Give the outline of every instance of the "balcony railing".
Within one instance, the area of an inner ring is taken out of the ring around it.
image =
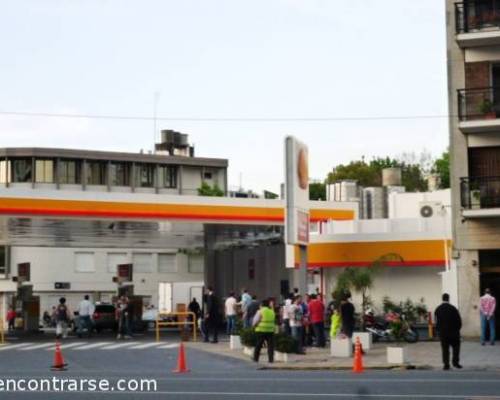
[[[470,210],[477,209],[500,208],[500,176],[495,176],[493,177],[471,177],[461,178],[461,204],[463,208]]]
[[[456,34],[474,32],[485,30],[496,30],[500,29],[500,0],[471,0],[464,2],[459,2],[455,3],[455,8]]]
[[[488,88],[466,89],[458,89],[458,110],[460,121],[495,119],[500,113],[500,87],[486,87]]]

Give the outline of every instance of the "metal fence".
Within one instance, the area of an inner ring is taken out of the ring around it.
[[[500,176],[496,176],[492,177],[469,177],[461,178],[461,204],[463,208],[468,209],[500,208]]]
[[[483,30],[495,30],[500,29],[500,0],[470,0],[466,2],[459,2],[455,3],[455,10],[456,32],[459,33],[465,33]]]
[[[465,121],[472,120],[495,119],[500,113],[500,87],[488,87],[484,88],[464,89],[458,89],[458,112],[460,120]]]

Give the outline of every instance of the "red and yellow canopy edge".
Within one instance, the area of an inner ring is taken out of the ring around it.
[[[280,207],[259,207],[215,205],[144,203],[68,200],[11,198],[1,198],[0,203],[0,214],[51,216],[99,217],[120,218],[164,218],[196,220],[227,220],[260,221],[282,223],[284,219],[284,209]],[[319,209],[311,209],[310,216],[312,222],[324,220],[353,220],[355,215],[353,210]]]
[[[331,243],[313,243],[308,245],[308,267],[340,267],[357,266],[361,267],[370,265],[375,261],[388,254],[396,254],[401,257],[401,260],[384,262],[388,266],[444,266],[446,262],[446,246],[451,246],[451,241],[447,240],[445,245],[445,240],[409,240],[405,241],[391,241]],[[295,250],[295,260],[299,259],[298,247]]]

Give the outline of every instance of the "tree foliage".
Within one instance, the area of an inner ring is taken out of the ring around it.
[[[449,151],[445,151],[441,157],[435,160],[433,165],[432,172],[438,174],[440,178],[440,187],[443,189],[450,187],[450,158]]]
[[[363,315],[370,303],[370,300],[368,294],[369,289],[373,286],[375,277],[383,267],[388,265],[392,262],[402,262],[403,260],[399,254],[393,253],[388,253],[378,258],[367,267],[348,267],[337,277],[337,281],[335,291],[337,297],[341,294],[353,290],[361,294],[362,296],[362,309]]]
[[[383,158],[379,157],[372,159],[369,163],[364,160],[353,161],[346,165],[337,165],[327,178],[328,183],[332,183],[341,180],[356,180],[361,187],[382,186],[382,170],[386,168],[395,167],[401,168],[402,172],[402,184],[408,192],[417,192],[427,190],[427,183],[425,179],[426,171],[428,163],[427,155],[421,157],[421,161],[417,163],[415,154],[404,154],[398,159],[387,157]]]
[[[219,197],[223,197],[224,195],[223,189],[222,191],[216,183],[213,187],[208,184],[204,181],[199,189],[198,187],[198,195],[202,196]]]
[[[314,182],[309,184],[309,196],[310,200],[326,200],[326,187],[325,183],[318,182]]]

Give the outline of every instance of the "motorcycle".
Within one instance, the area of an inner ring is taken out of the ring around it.
[[[393,312],[388,313],[383,317],[374,315],[373,311],[368,310],[363,319],[365,331],[372,333],[372,338],[374,342],[379,340],[394,341],[399,338],[401,338],[408,343],[416,343],[419,339],[418,332],[412,327],[406,319],[404,314],[400,314]]]

